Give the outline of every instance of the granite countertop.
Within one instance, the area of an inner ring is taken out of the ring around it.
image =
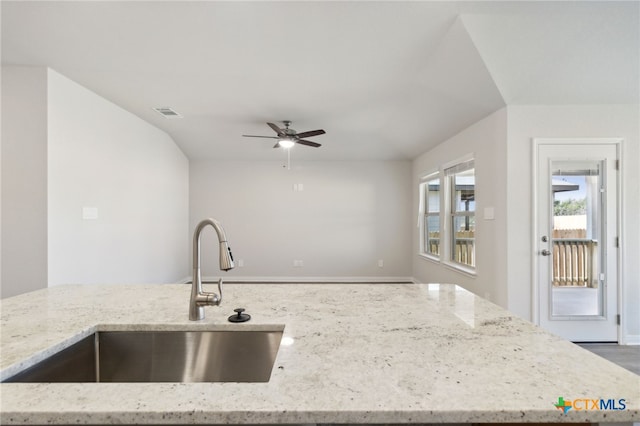
[[[170,285],[134,285],[60,286],[2,300],[0,379],[4,379],[97,330],[150,329],[215,329],[231,326],[226,320],[236,307],[244,307],[253,316],[250,322],[233,326],[248,330],[284,325],[284,335],[293,344],[280,346],[269,383],[0,383],[1,424],[97,424],[336,423],[623,422],[640,422],[640,377],[540,329],[497,306],[455,285],[381,284],[226,284],[222,307],[206,307],[206,319],[197,323],[188,321],[189,285]],[[565,414],[553,406],[560,396],[566,400],[589,399],[625,399],[626,410],[570,410]]]

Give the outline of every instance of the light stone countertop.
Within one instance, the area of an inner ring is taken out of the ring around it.
[[[284,336],[293,339],[293,344],[280,347],[269,383],[68,383],[50,384],[0,383],[1,424],[125,424],[424,423],[547,422],[640,422],[640,377],[540,329],[485,300],[453,285],[399,284],[226,284],[222,307],[206,307],[206,319],[197,323],[188,321],[189,285],[170,285],[124,285],[60,286],[2,300],[0,379],[4,379],[97,330],[150,329],[212,329],[231,326],[226,320],[235,307],[243,307],[253,316],[250,322],[232,326],[248,330],[284,325]],[[565,414],[553,406],[560,396],[567,400],[585,399],[625,399],[627,410],[571,410]],[[216,286],[206,285],[209,292]]]

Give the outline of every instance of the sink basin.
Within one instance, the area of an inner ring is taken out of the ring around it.
[[[99,331],[21,372],[9,378],[4,382],[268,382],[282,337],[282,331]]]

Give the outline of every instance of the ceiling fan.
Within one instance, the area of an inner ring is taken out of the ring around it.
[[[325,134],[326,132],[322,129],[297,133],[296,130],[290,128],[291,121],[285,120],[283,123],[285,127],[284,129],[279,128],[276,124],[270,123],[265,123],[276,132],[277,136],[241,135],[245,137],[268,138],[273,139],[278,139],[278,141],[274,147],[275,148],[290,148],[296,144],[299,144],[317,148],[321,146],[321,144],[303,139],[304,138]]]

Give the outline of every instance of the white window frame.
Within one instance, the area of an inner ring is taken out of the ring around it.
[[[419,192],[420,202],[418,224],[420,231],[419,246],[419,254],[424,257],[438,261],[442,258],[442,246],[439,247],[439,253],[435,254],[430,252],[426,249],[428,228],[426,222],[427,217],[432,216],[439,216],[439,232],[440,244],[442,244],[442,222],[443,216],[442,205],[442,176],[440,171],[435,171],[425,175],[420,179]],[[440,183],[440,195],[438,212],[429,212],[428,189],[429,182],[435,179],[439,179]]]
[[[455,191],[453,176],[448,176],[446,171],[474,169],[474,177],[477,176],[475,162],[475,155],[471,153],[452,161],[441,165],[437,171],[432,171],[422,175],[419,182],[419,215],[418,219],[419,237],[419,248],[418,253],[422,258],[439,263],[458,272],[475,277],[477,265],[473,266],[463,263],[457,262],[454,257],[453,252],[455,233],[453,229],[454,217],[462,215],[455,213],[454,201]],[[439,255],[430,254],[425,248],[427,227],[425,218],[428,212],[428,182],[436,178],[440,180],[440,207],[438,212],[440,219],[440,231]],[[473,216],[477,219],[477,201]],[[477,245],[477,235],[476,233],[474,244]]]
[[[454,251],[456,236],[456,231],[454,230],[455,218],[458,217],[473,216],[475,219],[477,215],[476,209],[471,213],[465,213],[457,210],[455,201],[455,174],[469,170],[474,170],[474,198],[475,196],[475,162],[473,156],[468,156],[444,167],[443,173],[446,184],[445,192],[447,197],[445,207],[446,210],[444,239],[446,237],[446,254],[444,257],[446,264],[451,267],[469,274],[475,274],[476,269],[475,260],[475,249],[476,241],[474,232],[474,246],[473,251],[474,265],[460,262],[455,259]]]

